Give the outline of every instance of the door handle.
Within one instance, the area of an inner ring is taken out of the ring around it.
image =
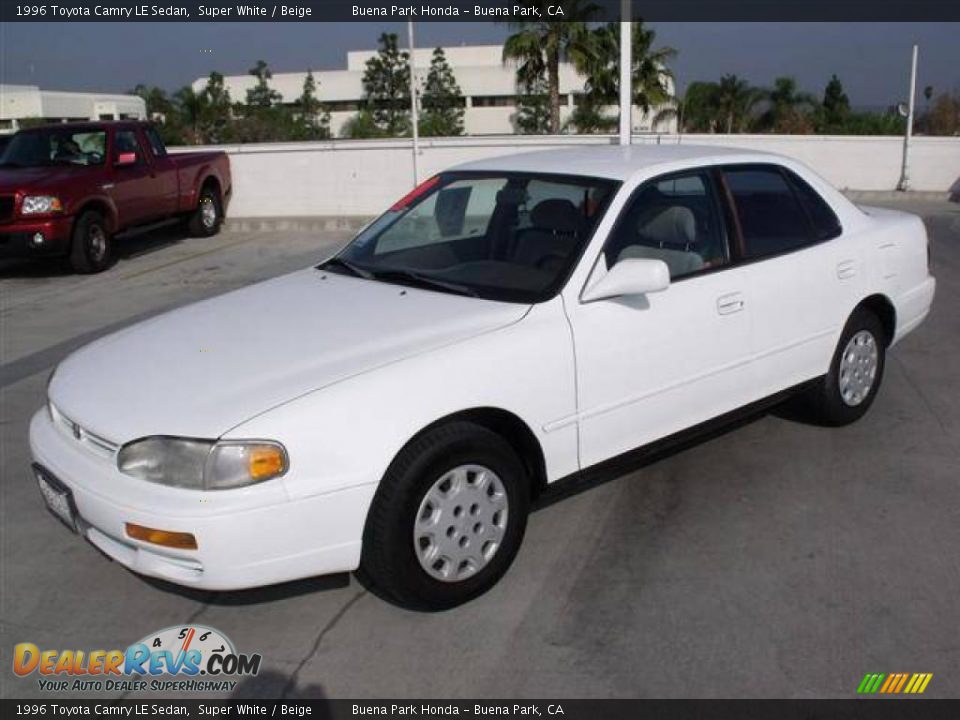
[[[722,315],[727,315],[742,311],[745,305],[744,296],[739,292],[735,292],[720,296],[717,300],[717,312]]]
[[[837,268],[837,277],[840,279],[848,279],[854,277],[857,271],[855,260],[845,260],[838,263]]]

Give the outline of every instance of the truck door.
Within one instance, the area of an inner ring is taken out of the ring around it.
[[[168,155],[166,148],[155,128],[147,126],[143,128],[141,143],[147,150],[151,164],[158,180],[159,193],[156,197],[156,211],[161,216],[170,216],[176,213],[179,207],[179,194],[180,190],[177,166]]]
[[[121,229],[153,220],[163,215],[159,211],[157,199],[161,193],[160,181],[157,173],[139,140],[137,133],[134,129],[119,129],[114,134],[111,153],[111,161],[113,165],[113,186],[109,191],[116,204]]]

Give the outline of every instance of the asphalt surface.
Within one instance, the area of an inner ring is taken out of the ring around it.
[[[220,629],[244,652],[261,652],[265,662],[260,675],[237,686],[237,696],[296,697],[851,697],[866,672],[933,672],[926,696],[960,697],[960,284],[960,204],[930,203],[895,204],[923,214],[931,233],[938,292],[931,318],[890,354],[884,386],[870,413],[855,426],[831,430],[805,425],[778,411],[535,512],[515,566],[492,592],[462,608],[442,614],[418,614],[387,605],[346,575],[236,594],[187,592],[135,576],[71,534],[46,512],[28,470],[27,423],[43,401],[47,374],[64,355],[99,335],[165,309],[307,265],[345,240],[343,232],[227,233],[209,240],[183,240],[169,230],[128,241],[122,259],[103,276],[77,277],[43,264],[0,265],[0,696],[57,698],[11,672],[13,644],[30,641],[44,648],[121,648],[160,628],[194,621]]]

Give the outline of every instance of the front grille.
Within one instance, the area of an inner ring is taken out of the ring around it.
[[[0,195],[0,222],[5,222],[10,220],[13,218],[15,202],[14,196],[6,195]]]
[[[51,402],[49,406],[51,416],[56,424],[76,441],[98,455],[109,458],[113,458],[119,450],[119,445],[91,432],[72,420],[57,409]]]

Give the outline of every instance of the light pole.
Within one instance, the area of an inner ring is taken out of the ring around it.
[[[412,137],[413,167],[414,187],[419,184],[418,156],[419,152],[418,118],[418,96],[416,78],[415,47],[414,36],[414,26],[413,21],[408,21],[408,42],[410,54],[410,85],[411,107]]]
[[[896,190],[903,191],[909,190],[909,155],[914,119],[916,81],[918,58],[918,45],[914,43],[912,51],[912,59],[906,128],[904,137],[901,172],[900,178]]]
[[[632,34],[631,11],[631,0],[621,0],[620,47],[620,108],[619,145],[630,145],[632,132]]]

